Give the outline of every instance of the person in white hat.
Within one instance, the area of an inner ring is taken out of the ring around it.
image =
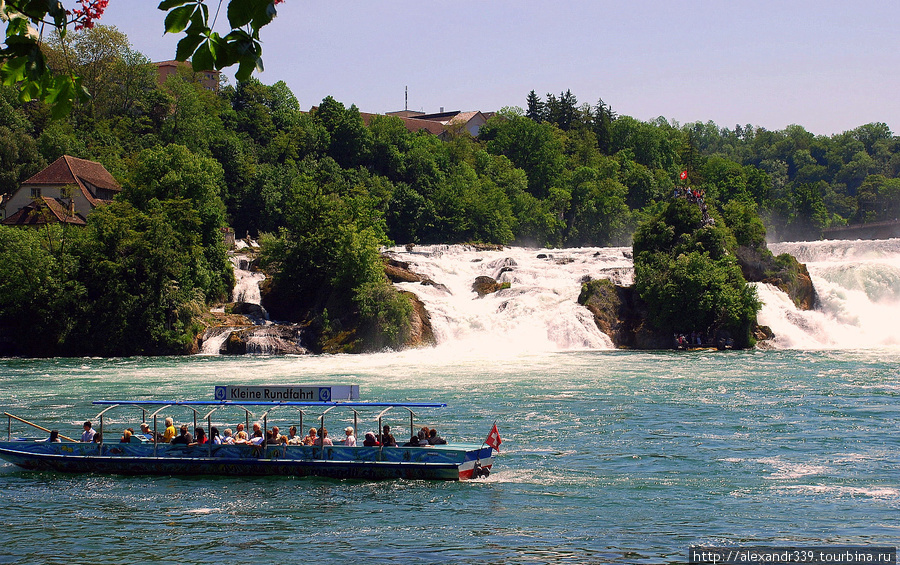
[[[356,439],[354,435],[354,428],[349,426],[345,428],[345,434],[346,436],[344,442],[344,446],[356,446]]]

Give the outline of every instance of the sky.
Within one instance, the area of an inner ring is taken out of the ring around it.
[[[531,89],[542,97],[571,90],[580,104],[603,100],[618,114],[651,121],[661,116],[681,124],[712,121],[721,127],[750,124],[777,131],[795,123],[818,135],[833,135],[872,122],[884,122],[897,134],[900,127],[900,3],[896,0],[752,0],[626,0],[486,0],[369,0],[286,0],[278,6],[278,18],[262,30],[264,72],[254,75],[266,85],[284,80],[305,110],[329,96],[366,112],[379,113],[405,109],[404,92],[408,87],[408,109],[423,111],[494,111],[507,106],[523,107]],[[153,0],[111,0],[101,22],[127,33],[134,48],[155,61],[173,59],[178,36],[162,35],[164,14]],[[227,33],[224,6],[215,31]],[[207,0],[213,13],[217,4]]]

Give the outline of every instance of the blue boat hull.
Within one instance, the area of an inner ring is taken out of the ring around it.
[[[0,458],[26,469],[73,473],[127,474],[136,475],[311,476],[373,480],[397,478],[439,480],[462,480],[477,477],[479,469],[489,469],[493,463],[491,447],[467,446],[438,446],[426,448],[393,448],[328,446],[322,447],[300,446],[267,446],[233,445],[188,447],[146,443],[114,444],[50,443],[42,442],[1,442]]]

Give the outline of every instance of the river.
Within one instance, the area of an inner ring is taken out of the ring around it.
[[[592,331],[578,327],[574,339],[560,339],[561,326],[579,326],[580,318],[565,322],[568,295],[561,291],[528,298],[530,303],[565,309],[549,317],[507,304],[548,325],[527,339],[524,329],[537,323],[451,323],[446,311],[436,321],[444,342],[435,349],[356,356],[201,356],[170,358],[0,360],[0,390],[5,410],[71,436],[99,412],[92,399],[211,399],[216,384],[359,384],[362,400],[446,401],[448,408],[421,411],[420,423],[434,425],[450,441],[482,442],[495,420],[504,441],[490,478],[457,483],[406,481],[369,482],[289,478],[72,476],[24,471],[0,464],[3,526],[0,530],[0,563],[321,563],[684,563],[689,545],[896,545],[900,535],[900,463],[898,350],[890,268],[879,267],[881,283],[867,287],[820,258],[809,267],[814,278],[829,276],[819,295],[829,306],[812,314],[775,315],[791,307],[766,305],[783,338],[772,349],[737,352],[635,352],[610,350]],[[861,333],[878,311],[895,327],[870,333],[887,339],[852,342],[832,336]],[[839,318],[851,300],[872,303],[864,314]],[[122,417],[107,424],[107,437],[139,422]],[[294,415],[274,412],[283,430]],[[491,342],[472,333],[480,328],[498,340]],[[616,249],[609,254],[612,269],[619,269]],[[359,432],[376,427],[369,419]],[[409,421],[397,414],[395,427]],[[12,433],[28,433],[20,423]],[[803,316],[817,316],[817,326]]]

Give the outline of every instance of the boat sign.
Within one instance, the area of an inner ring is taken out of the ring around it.
[[[231,401],[302,401],[327,402],[359,399],[359,385],[302,386],[298,385],[278,386],[255,386],[224,385],[215,387],[214,398],[218,401],[226,400]]]

